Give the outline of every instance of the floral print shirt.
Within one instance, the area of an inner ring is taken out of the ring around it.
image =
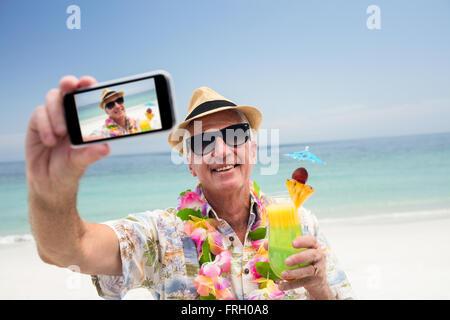
[[[93,275],[92,280],[100,296],[106,299],[122,299],[128,291],[134,288],[148,288],[155,299],[199,299],[199,295],[194,287],[194,278],[198,275],[200,267],[197,256],[197,250],[195,244],[191,238],[185,234],[183,221],[176,216],[177,211],[174,207],[166,210],[149,211],[130,215],[124,219],[106,222],[115,232],[119,240],[123,274],[119,276],[103,275]],[[217,230],[222,234],[225,246],[232,254],[231,268],[228,275],[233,295],[239,300],[248,299],[251,292],[258,289],[258,285],[252,281],[253,277],[250,271],[250,262],[257,251],[251,244],[250,239],[246,236],[244,245],[226,221],[217,217],[216,212],[208,205],[207,210],[209,217],[215,217],[219,223]],[[344,271],[339,268],[337,260],[319,227],[316,217],[302,206],[299,210],[304,235],[315,235],[327,256],[327,277],[330,288],[337,299],[351,299],[355,298],[350,284]],[[308,293],[303,287],[287,291],[282,299],[309,299]],[[256,201],[252,194],[247,234],[258,217]]]

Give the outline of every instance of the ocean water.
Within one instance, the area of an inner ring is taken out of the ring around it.
[[[252,177],[266,193],[272,193],[286,191],[284,182],[298,166],[305,166],[309,172],[308,184],[314,187],[315,192],[304,205],[312,210],[320,220],[349,219],[379,216],[404,216],[417,213],[423,218],[431,218],[435,212],[450,212],[450,133],[340,141],[293,144],[279,146],[280,159],[276,174],[266,175],[261,171],[269,166],[258,162],[254,168]],[[158,153],[108,157],[90,167],[81,181],[78,199],[78,209],[83,219],[90,222],[100,222],[123,217],[130,213],[176,206],[178,193],[195,185],[196,181],[190,174],[186,164],[176,165],[171,162],[169,153]],[[0,163],[0,243],[30,240],[30,228],[28,220],[27,191],[24,162]],[[300,163],[282,154],[302,150],[307,147],[327,164]],[[269,150],[259,149],[264,154]]]

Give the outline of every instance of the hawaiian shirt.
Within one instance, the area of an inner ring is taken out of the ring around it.
[[[140,132],[140,127],[139,129],[138,121],[133,119],[129,117],[126,117],[126,123],[125,128],[122,127],[117,124],[112,118],[106,118],[105,123],[102,127],[101,132],[102,135],[107,137],[120,136],[125,134],[129,134],[136,133]]]
[[[122,299],[128,291],[134,288],[148,288],[155,299],[199,299],[199,295],[194,287],[194,279],[198,274],[200,269],[195,242],[185,234],[183,221],[176,216],[177,211],[174,207],[164,210],[158,210],[132,214],[121,220],[110,221],[105,223],[113,229],[119,240],[122,265],[122,276],[102,275],[93,275],[92,280],[100,296],[106,299]],[[248,233],[258,217],[258,207],[255,199],[252,194],[248,227],[244,245],[241,243],[237,235],[226,221],[219,218],[212,207],[208,205],[207,210],[209,217],[215,217],[218,221],[217,231],[222,234],[225,248],[232,253],[231,270],[227,275],[231,290],[236,299],[243,300],[248,299],[251,292],[258,289],[258,285],[252,281],[253,277],[250,271],[250,262],[257,251],[252,245],[248,237]],[[302,223],[303,235],[314,235],[327,255],[327,281],[333,293],[337,299],[355,299],[352,288],[344,271],[339,268],[337,260],[329,244],[321,231],[316,217],[307,209],[300,207],[299,213]],[[310,299],[308,292],[302,287],[286,291],[282,299]]]

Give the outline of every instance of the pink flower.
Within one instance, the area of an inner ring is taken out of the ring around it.
[[[194,227],[193,223],[189,220],[186,220],[184,223],[184,232],[189,236],[191,236],[192,232],[195,230]]]
[[[192,232],[190,236],[191,238],[194,242],[196,246],[199,257],[199,259],[202,255],[202,246],[207,237],[207,233],[205,229],[201,228],[197,228]]]
[[[203,205],[204,203],[201,199],[199,195],[195,192],[190,191],[186,191],[183,195],[178,198],[179,201],[178,210],[189,208],[191,208],[195,210],[202,210]]]
[[[213,295],[219,300],[226,299],[234,299],[231,293],[228,289],[230,285],[228,280],[220,275],[223,273],[221,268],[216,261],[214,262],[208,262],[203,264],[200,269],[199,275],[194,280],[194,286],[199,294],[200,296],[204,296]]]
[[[223,273],[228,273],[230,269],[231,265],[231,255],[230,251],[226,250],[227,251],[222,251],[221,253],[217,255],[215,259],[215,263],[219,266]]]
[[[194,279],[194,286],[200,296],[207,296],[210,294],[215,294],[214,284],[212,279],[208,277],[200,275]]]
[[[227,288],[223,290],[217,290],[216,293],[216,299],[221,300],[235,300],[235,299],[228,288]]]
[[[219,266],[213,262],[205,262],[201,267],[199,274],[207,277],[212,278],[218,277],[221,273],[221,270]]]
[[[257,282],[261,283],[259,284],[260,289],[255,291],[249,298],[249,300],[278,300],[282,298],[284,296],[285,292],[279,290],[278,285],[275,284],[272,280],[264,279],[259,279]]]
[[[286,293],[283,291],[279,290],[278,285],[276,284],[271,280],[269,280],[266,287],[267,290],[270,298],[273,299],[279,299]]]
[[[266,239],[262,239],[254,241],[252,243],[253,248],[258,250],[263,244],[265,240]]]
[[[257,279],[262,277],[257,271],[255,264],[258,262],[264,262],[268,261],[266,257],[262,256],[257,256],[256,258],[251,261],[250,262],[249,264],[250,270],[254,278]]]
[[[214,255],[218,255],[219,254],[224,250],[222,240],[222,236],[216,231],[208,234],[208,241],[210,249],[210,250]]]
[[[226,279],[222,277],[217,277],[213,279],[214,286],[216,290],[223,290],[229,287],[230,285],[227,279]]]

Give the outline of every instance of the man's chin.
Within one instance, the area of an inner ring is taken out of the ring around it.
[[[236,174],[230,175],[232,174],[227,174],[213,173],[212,181],[211,181],[215,190],[222,192],[227,192],[240,189],[242,187],[243,183],[243,177],[240,175]]]

